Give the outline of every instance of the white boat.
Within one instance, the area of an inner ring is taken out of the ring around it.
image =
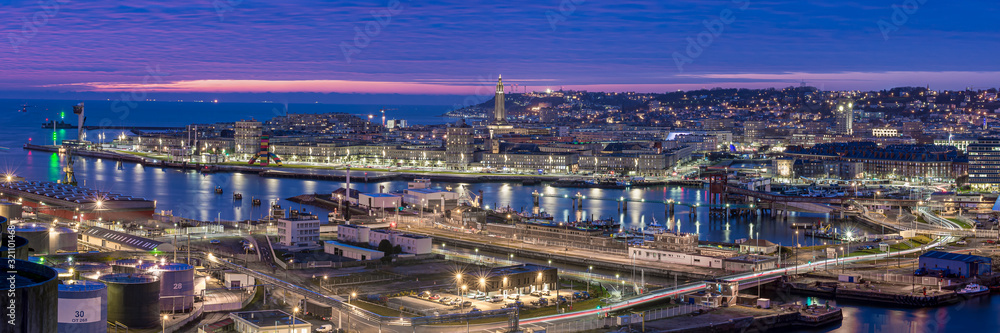
[[[960,289],[955,292],[961,296],[969,298],[984,295],[989,293],[989,289],[987,287],[973,283],[971,283]]]

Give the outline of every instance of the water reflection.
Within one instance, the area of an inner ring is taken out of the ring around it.
[[[669,187],[617,189],[597,188],[560,188],[549,186],[528,186],[509,182],[464,184],[465,189],[477,196],[482,189],[484,195],[483,203],[491,207],[510,207],[516,210],[530,211],[532,207],[532,192],[544,193],[539,202],[539,209],[553,215],[557,222],[590,219],[610,218],[621,222],[624,228],[646,228],[654,221],[669,228],[700,234],[703,240],[729,242],[739,238],[749,238],[752,227],[754,235],[785,245],[794,244],[795,232],[789,228],[789,223],[826,221],[835,223],[835,227],[843,227],[825,214],[792,213],[787,221],[777,221],[765,216],[754,219],[709,220],[708,207],[698,207],[697,221],[692,221],[689,213],[693,208],[676,204],[674,219],[670,219],[664,199],[673,199],[685,204],[705,204],[705,189],[696,187]],[[186,217],[204,220],[235,220],[258,219],[266,215],[267,202],[275,200],[284,207],[300,208],[283,199],[303,194],[327,193],[344,186],[343,182],[323,181],[282,178],[262,178],[255,174],[231,174],[227,173],[203,174],[195,171],[159,168],[145,168],[133,163],[124,163],[119,171],[116,161],[80,158],[76,162],[77,179],[90,187],[158,200],[158,210],[174,210],[176,214],[191,214]],[[36,156],[49,159],[47,168],[27,168],[20,173],[28,179],[58,180],[61,176],[61,168],[56,154],[34,152],[25,159],[29,165]],[[382,186],[387,193],[406,189],[406,182],[393,181],[374,183],[352,183],[353,188],[366,192],[377,192]],[[318,208],[302,206],[325,219],[327,211]],[[578,194],[585,196],[581,209],[573,205],[574,197]],[[459,187],[458,183],[432,183],[436,188]],[[260,198],[265,204],[261,207],[251,207],[251,198]],[[624,197],[634,201],[628,203],[628,209],[623,211],[619,199]],[[234,192],[241,192],[245,199],[238,201],[231,199]],[[216,187],[222,187],[225,194],[219,195],[214,192]],[[810,240],[801,242],[804,246],[821,242]]]

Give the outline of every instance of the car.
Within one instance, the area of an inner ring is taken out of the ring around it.
[[[515,300],[519,299],[520,294],[508,294],[507,297],[508,299],[512,299]]]
[[[430,300],[437,300],[441,299],[441,295],[439,294],[434,294],[430,296],[427,298]]]
[[[221,242],[220,240],[216,239],[212,239],[211,241],[210,239],[210,244],[220,244]]]
[[[447,303],[451,301],[452,298],[450,297],[444,297],[440,299],[439,302],[443,303]]]
[[[963,241],[959,241],[955,243],[958,245],[966,245],[968,244],[967,241],[961,240]]]
[[[502,295],[495,295],[493,296],[492,297],[491,302],[496,303],[504,301],[505,297]]]
[[[529,294],[532,296],[541,296],[541,292],[539,291],[534,291]]]
[[[329,324],[325,324],[316,328],[315,332],[332,332],[333,330],[333,326]]]
[[[943,246],[938,246],[936,247],[935,248],[935,249],[939,250],[943,250],[947,249]]]
[[[454,306],[454,305],[458,305],[462,302],[458,299],[453,299],[447,304]]]
[[[985,243],[988,244],[996,244],[996,241],[994,240],[986,240]]]
[[[461,303],[462,307],[468,307],[472,306],[472,302],[470,301],[466,301]]]

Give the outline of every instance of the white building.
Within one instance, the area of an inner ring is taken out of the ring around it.
[[[234,321],[234,328],[236,332],[243,333],[308,333],[312,332],[312,324],[299,317],[280,310],[263,310],[259,311],[233,312],[228,315]]]
[[[402,233],[385,229],[380,229],[376,230],[371,230],[369,234],[369,246],[376,247],[384,240],[388,240],[394,246],[399,245],[404,253],[415,254],[427,254],[431,253],[432,245],[432,239],[426,236]]]
[[[457,200],[459,196],[457,193],[440,189],[422,188],[404,190],[403,200],[406,204],[418,207],[420,210],[426,206],[432,206],[436,207],[440,206],[442,200]]]
[[[402,199],[400,196],[384,193],[362,193],[358,195],[357,204],[363,207],[376,209],[400,207],[402,203]]]
[[[361,261],[381,259],[385,254],[381,251],[354,246],[334,241],[324,241],[324,252],[331,254],[353,259]]]
[[[342,242],[359,243],[369,243],[370,228],[365,226],[346,224],[337,226],[337,239]]]
[[[301,215],[295,218],[281,219],[277,219],[278,231],[280,235],[280,244],[288,247],[316,247],[319,240],[320,228],[320,222],[316,216],[312,215]]]
[[[649,248],[629,247],[630,256],[636,260],[640,260],[654,262],[659,262],[713,268],[723,268],[723,258],[694,254],[666,251]]]
[[[260,149],[260,139],[262,132],[261,122],[252,119],[250,120],[243,120],[235,122],[234,130],[235,152],[238,154],[250,154],[250,155],[258,153]]]
[[[872,129],[872,135],[875,137],[895,137],[899,136],[898,130],[894,128],[876,128]]]

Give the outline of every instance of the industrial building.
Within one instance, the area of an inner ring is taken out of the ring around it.
[[[931,271],[937,270],[943,272],[943,275],[953,275],[959,277],[974,277],[991,273],[991,269],[992,259],[988,257],[938,251],[930,251],[919,256],[919,268]]]
[[[139,251],[162,252],[171,252],[176,250],[175,246],[171,244],[153,240],[125,233],[97,227],[91,227],[81,233],[80,240],[88,244],[112,250]]]
[[[776,269],[778,260],[776,257],[749,254],[727,258],[723,260],[723,268],[728,272],[732,272],[736,273],[741,272],[756,272]]]
[[[432,247],[432,239],[427,236],[413,234],[409,234],[386,229],[378,229],[374,230],[370,230],[368,242],[370,246],[376,247],[380,244],[382,240],[388,240],[394,246],[399,246],[404,253],[415,254],[427,254],[431,253]]]
[[[484,276],[467,276],[468,281],[458,281],[458,283],[468,285],[468,288],[485,292],[490,295],[527,294],[536,291],[558,290],[558,272],[556,268],[531,264],[522,264],[520,265],[493,268]]]
[[[331,254],[353,259],[361,261],[381,259],[384,255],[383,251],[374,250],[346,244],[335,241],[324,241],[324,252]]]
[[[402,206],[402,198],[396,195],[384,193],[360,193],[357,200],[357,204],[363,207],[375,209],[394,208]]]
[[[234,321],[234,328],[236,332],[243,333],[309,333],[313,330],[311,324],[298,318],[293,318],[293,315],[283,311],[277,310],[263,310],[259,311],[235,312],[229,314],[230,318]]]
[[[136,198],[120,194],[99,191],[72,185],[41,181],[19,181],[0,183],[0,199],[4,199],[10,202],[19,202],[24,206],[33,208],[38,214],[50,216],[65,220],[124,220],[147,219],[151,218],[155,210],[155,202],[141,198]]]

